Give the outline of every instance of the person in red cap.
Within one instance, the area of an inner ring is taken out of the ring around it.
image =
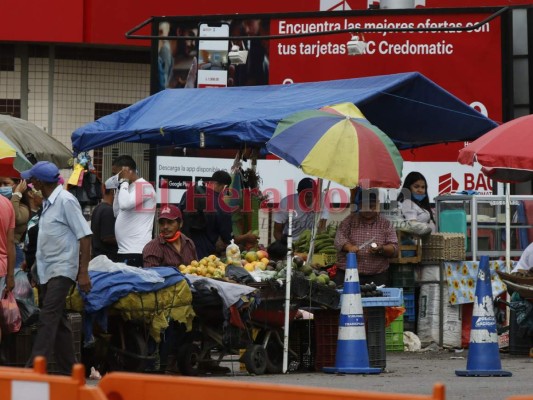
[[[163,205],[160,210],[158,218],[159,230],[159,236],[146,244],[143,250],[143,267],[166,266],[173,266],[177,267],[182,264],[189,265],[192,261],[197,259],[196,249],[193,241],[181,232],[182,220],[182,214],[179,208],[174,205]]]

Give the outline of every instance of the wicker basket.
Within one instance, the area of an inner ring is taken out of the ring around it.
[[[450,260],[448,261],[464,260],[466,256],[465,239],[464,234],[458,233],[436,233],[423,240],[422,245],[422,261],[437,261]]]

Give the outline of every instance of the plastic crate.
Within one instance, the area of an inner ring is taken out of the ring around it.
[[[386,338],[386,350],[391,351],[404,352],[403,334],[404,330],[403,319],[403,315],[392,322],[389,327],[387,327],[385,332]]]
[[[33,340],[36,333],[36,325],[26,326],[21,328],[19,332],[12,334],[2,336],[2,357],[5,365],[15,367],[24,367],[29,359],[31,355]]]
[[[402,306],[403,302],[403,288],[381,288],[383,295],[382,297],[368,297],[362,298],[362,307],[375,307],[398,306]]]
[[[512,309],[510,312],[509,343],[509,354],[514,355],[528,355],[532,347],[533,349],[533,336],[529,336],[525,335],[523,331],[519,326],[516,320],[516,314]]]
[[[331,309],[338,309],[340,304],[340,294],[338,290],[322,284],[318,284],[314,282],[311,282],[311,294],[310,299],[312,304],[315,305],[324,306]]]
[[[299,299],[302,298],[308,298],[311,294],[311,282],[307,279],[303,277],[295,276],[293,275],[291,278],[291,297]]]
[[[315,371],[322,371],[323,367],[335,365],[336,352],[338,336],[339,314],[339,310],[320,310],[314,312],[315,336],[315,344],[316,348],[315,357]],[[384,369],[386,365],[385,326],[385,307],[372,307],[367,309],[363,309],[370,367]]]
[[[67,319],[70,323],[72,332],[72,336],[73,340],[72,345],[73,345],[75,358],[77,362],[81,362],[81,350],[82,328],[82,317],[80,313],[67,313]],[[58,372],[53,353],[48,363],[48,371],[52,373]]]
[[[297,354],[297,360],[299,364],[298,370],[303,371],[315,371],[315,355],[316,351],[315,342],[315,328],[313,320],[296,320],[291,323],[289,338],[289,348]]]
[[[404,321],[414,322],[416,320],[415,303],[415,294],[414,292],[408,293],[409,292],[404,292],[403,296],[404,302],[404,306],[406,310],[403,316],[404,316]]]
[[[392,286],[398,288],[415,288],[415,264],[392,264],[389,268]]]

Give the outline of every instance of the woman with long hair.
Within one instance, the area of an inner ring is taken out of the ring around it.
[[[436,233],[436,226],[427,191],[427,182],[425,177],[419,172],[413,171],[407,175],[404,181],[401,192],[398,196],[398,200],[401,204],[400,206],[403,217],[408,221],[426,224],[428,228],[428,234],[430,227],[432,233]]]

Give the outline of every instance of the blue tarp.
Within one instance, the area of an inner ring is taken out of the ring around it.
[[[155,292],[159,290],[176,284],[186,278],[175,267],[153,267],[149,269],[156,272],[164,279],[164,282],[154,283],[148,282],[142,279],[136,274],[120,272],[111,272],[113,273],[94,271],[89,271],[92,285],[91,291],[87,294],[80,292],[84,300],[86,312],[91,313],[98,311],[112,304],[132,292]]]
[[[495,122],[487,118],[421,74],[414,72],[390,75],[297,84],[203,89],[167,89],[140,101],[133,105],[77,129],[71,136],[74,152],[84,151],[121,142],[137,142],[185,147],[228,148],[238,148],[244,145],[260,146],[270,139],[279,120],[295,112],[343,102],[352,102],[360,108],[369,121],[387,133],[400,149],[404,149],[445,142],[473,140],[497,126]]]

